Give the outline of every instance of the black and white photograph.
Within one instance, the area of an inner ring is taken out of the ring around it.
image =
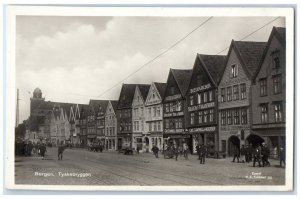
[[[294,147],[294,26],[293,9],[285,8],[138,8],[27,6],[9,6],[7,12],[7,43],[6,114],[6,188],[13,189],[53,190],[93,190],[200,191],[293,191]]]

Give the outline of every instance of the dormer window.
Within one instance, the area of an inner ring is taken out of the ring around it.
[[[232,64],[234,65],[231,65],[231,78],[236,78],[238,74],[238,66],[236,64]]]

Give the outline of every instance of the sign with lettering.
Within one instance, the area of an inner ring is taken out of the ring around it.
[[[177,99],[181,99],[181,95],[179,94],[176,95],[168,96],[165,98],[165,101],[172,101]]]
[[[211,103],[201,104],[197,105],[188,107],[188,110],[189,112],[194,111],[205,109],[210,108],[215,106],[215,103],[213,102],[209,102]]]
[[[180,133],[184,132],[184,129],[165,129],[164,133]]]
[[[182,111],[181,112],[177,112],[167,113],[164,114],[164,117],[169,117],[182,116],[184,115]]]
[[[205,127],[193,128],[189,129],[189,132],[193,133],[198,132],[215,132],[216,128],[215,126],[210,126],[212,127]]]
[[[202,85],[202,86],[190,89],[190,92],[191,94],[197,92],[211,88],[211,84],[209,83],[210,84]]]
[[[222,131],[238,131],[246,129],[249,129],[250,127],[250,125],[239,125],[237,126],[221,126],[220,129]]]

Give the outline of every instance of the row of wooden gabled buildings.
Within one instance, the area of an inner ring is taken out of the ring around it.
[[[244,145],[258,145],[264,142],[270,147],[273,156],[277,156],[280,147],[285,147],[285,107],[286,103],[285,88],[285,56],[285,28],[273,27],[272,31],[267,42],[241,41],[232,41],[227,55],[211,55],[197,54],[195,60],[193,68],[184,70],[170,69],[166,83],[153,82],[149,84],[123,84],[118,100],[90,100],[89,104],[73,104],[46,102],[42,96],[40,89],[36,89],[31,100],[31,130],[36,132],[39,137],[46,137],[51,142],[58,144],[65,141],[78,145],[85,146],[95,142],[103,144],[105,148],[115,150],[126,147],[138,148],[142,151],[147,152],[155,145],[161,149],[168,144],[174,144],[181,145],[185,142],[194,153],[197,144],[205,144],[211,152],[221,151],[231,155],[234,147]],[[47,106],[45,113],[37,113]]]

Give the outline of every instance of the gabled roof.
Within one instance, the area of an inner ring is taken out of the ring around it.
[[[130,108],[131,108],[132,103],[136,87],[136,86],[141,85],[145,85],[143,84],[123,84],[122,87],[119,98],[118,102],[117,109]]]
[[[171,74],[172,73],[175,80],[176,81],[179,88],[181,92],[182,96],[185,96],[187,90],[189,85],[190,80],[192,73],[192,69],[187,70],[177,69],[170,69]]]
[[[257,69],[259,64],[262,57],[262,55],[266,46],[266,42],[262,42],[244,41],[234,41],[233,39],[232,43],[236,49],[239,57],[240,57],[242,64],[243,62],[244,68],[250,79],[252,79],[253,76]]]
[[[167,83],[154,82],[154,84],[160,95],[161,99],[165,98],[164,97],[165,90],[167,85]]]
[[[139,89],[141,94],[144,101],[146,101],[147,96],[150,88],[150,85],[144,84],[146,85],[137,85],[137,86]]]
[[[218,85],[219,81],[220,81],[225,68],[226,58],[228,58],[224,55],[210,55],[198,54],[197,56],[200,60],[201,61],[204,68],[208,73],[215,85],[216,86]]]
[[[274,26],[270,35],[267,43],[265,48],[261,59],[258,67],[254,75],[253,80],[254,81],[259,72],[261,68],[265,58],[270,46],[271,42],[273,38],[273,37],[277,37],[277,38],[282,45],[285,46],[286,38],[286,28],[280,27],[276,27]]]
[[[115,112],[116,112],[117,107],[118,103],[118,101],[116,100],[110,100],[112,106]]]
[[[106,110],[108,103],[109,100],[95,100],[91,99],[89,104],[92,109],[95,113],[98,112],[99,108],[99,106],[101,106],[103,110],[103,111],[107,111]]]

